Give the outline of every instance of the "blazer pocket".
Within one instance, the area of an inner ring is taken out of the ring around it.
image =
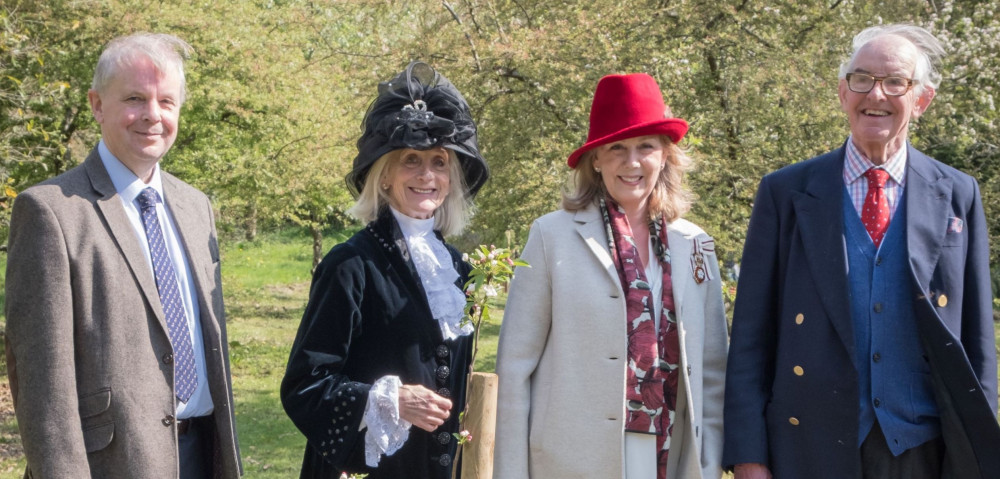
[[[103,449],[109,445],[114,435],[114,421],[103,421],[98,424],[92,424],[102,418],[96,418],[110,409],[111,399],[111,388],[102,388],[94,392],[79,397],[79,411],[82,424],[82,430],[86,452],[91,453]]]
[[[964,220],[958,217],[950,217],[948,220],[947,228],[945,236],[942,242],[942,246],[947,247],[954,247],[963,246],[967,241],[967,235],[964,230],[965,230]]]
[[[110,406],[111,396],[111,388],[103,388],[95,392],[79,397],[79,410],[80,418],[84,419],[92,417],[102,413],[108,410]]]
[[[942,243],[942,247],[952,248],[957,247],[963,247],[966,243],[966,238],[963,234],[948,233],[945,237]]]
[[[114,434],[114,422],[110,422],[94,426],[83,429],[83,434],[86,453],[91,453],[103,449],[109,445],[113,438]]]

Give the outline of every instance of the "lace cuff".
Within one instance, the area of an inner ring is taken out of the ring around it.
[[[408,438],[411,424],[400,417],[399,412],[398,394],[401,382],[397,376],[385,376],[375,382],[369,392],[368,401],[364,415],[364,423],[368,426],[365,435],[365,450],[366,464],[370,467],[377,467],[382,455],[391,455],[401,448]]]

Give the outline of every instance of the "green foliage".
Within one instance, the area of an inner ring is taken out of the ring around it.
[[[4,235],[11,196],[25,187],[77,164],[97,140],[100,131],[90,117],[85,93],[100,46],[112,37],[138,30],[167,31],[185,38],[197,51],[188,68],[189,101],[184,105],[178,141],[164,162],[165,168],[209,193],[217,207],[220,230],[252,239],[258,232],[293,223],[313,231],[314,261],[323,253],[321,228],[353,224],[345,212],[352,202],[342,179],[354,157],[360,122],[377,86],[413,59],[427,60],[457,85],[471,105],[493,177],[477,198],[478,213],[464,237],[452,239],[458,245],[523,241],[533,218],[557,208],[569,175],[564,158],[586,138],[590,98],[598,79],[607,73],[648,72],[657,79],[674,114],[688,120],[692,127],[684,144],[698,165],[686,181],[699,198],[689,216],[716,237],[724,266],[738,261],[756,186],[762,174],[841,145],[849,132],[837,98],[836,68],[848,53],[851,35],[871,24],[906,21],[928,26],[951,46],[938,98],[913,132],[914,145],[980,178],[988,218],[1000,211],[1000,153],[995,95],[1000,85],[999,24],[996,2],[887,0],[877,3],[849,0],[817,2],[724,0],[592,0],[585,2],[498,0],[447,0],[440,2],[289,0],[196,2],[10,1],[0,8],[0,208],[0,240]],[[990,221],[991,237],[1000,240],[1000,222]],[[993,241],[996,262],[1000,241]]]
[[[915,133],[917,146],[944,162],[971,174],[979,181],[991,238],[991,263],[996,264],[1000,257],[1000,222],[994,220],[1000,213],[1000,140],[998,104],[1000,91],[1000,27],[999,6],[994,2],[969,2],[957,1],[943,4],[940,10],[928,18],[930,25],[950,48],[942,84],[927,114],[921,118]]]
[[[95,41],[99,28],[93,22],[79,19],[102,15],[103,8],[93,2],[39,2],[14,0],[0,5],[0,184],[0,241],[6,241],[11,201],[19,190],[69,169],[76,164],[71,151],[81,140],[94,141],[94,136],[81,133],[89,122],[89,109],[86,96],[97,55],[96,49],[80,49],[77,42],[100,45],[103,41]]]
[[[491,302],[495,301],[501,292],[506,291],[509,284],[513,277],[515,266],[531,267],[526,261],[516,257],[512,249],[497,248],[493,245],[487,246],[481,245],[470,254],[463,255],[463,260],[467,261],[473,266],[465,286],[467,304],[465,309],[466,319],[474,328],[474,338],[472,354],[473,364],[470,373],[474,371],[479,349],[479,339],[485,325],[493,323],[491,313]]]

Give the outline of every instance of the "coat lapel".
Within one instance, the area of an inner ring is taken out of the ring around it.
[[[934,167],[930,159],[912,147],[908,146],[907,176],[905,189],[907,212],[907,247],[912,271],[921,291],[927,291],[934,270],[941,252],[941,246],[947,230],[947,222],[952,213],[950,206],[953,186],[951,178],[946,177]]]
[[[103,164],[96,147],[85,161],[84,165],[93,187],[99,196],[96,203],[108,226],[111,235],[114,239],[142,292],[161,326],[166,330],[166,324],[153,274],[146,260],[131,223],[126,214],[120,198]]]
[[[376,220],[368,225],[369,230],[376,235],[376,241],[383,244],[383,251],[391,267],[395,269],[404,286],[409,292],[409,298],[417,303],[426,316],[433,320],[420,322],[422,331],[430,336],[433,342],[442,342],[444,338],[437,321],[433,319],[433,315],[421,279],[408,249],[408,245],[397,222],[389,209],[385,208],[381,212]],[[394,245],[394,249],[385,249],[386,244]],[[461,270],[456,267],[457,272]]]
[[[845,151],[843,147],[824,158],[810,174],[808,182],[803,190],[793,194],[793,206],[802,244],[801,248],[822,303],[834,327],[852,358],[854,358],[855,342],[849,304],[845,298],[849,298],[847,275],[848,270],[844,240],[843,213],[844,184],[842,179],[843,165]],[[798,245],[791,244],[793,250]]]
[[[215,312],[210,303],[211,294],[206,285],[213,284],[206,275],[213,274],[214,259],[204,254],[211,250],[208,244],[197,244],[200,238],[209,238],[205,232],[211,227],[203,221],[205,215],[199,213],[199,209],[204,207],[198,197],[184,194],[177,179],[161,170],[162,186],[164,193],[164,202],[168,208],[188,260],[188,269],[194,280],[201,319],[203,333],[210,328],[216,335],[220,334],[218,322],[214,317]]]
[[[679,316],[684,307],[687,287],[693,279],[690,260],[693,251],[692,239],[668,225],[667,235],[668,239],[668,247],[670,254],[670,260],[672,292],[675,304],[674,308],[675,313]]]
[[[595,205],[591,205],[586,208],[577,212],[574,216],[574,221],[578,222],[577,232],[590,251],[603,267],[609,278],[616,286],[618,290],[622,291],[621,282],[616,267],[608,249],[608,242],[606,229],[599,208]]]

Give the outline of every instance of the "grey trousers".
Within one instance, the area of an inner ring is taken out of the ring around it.
[[[944,457],[944,442],[940,436],[923,444],[905,451],[898,456],[894,456],[888,447],[887,442],[877,420],[861,447],[862,479],[941,479],[942,466]]]

